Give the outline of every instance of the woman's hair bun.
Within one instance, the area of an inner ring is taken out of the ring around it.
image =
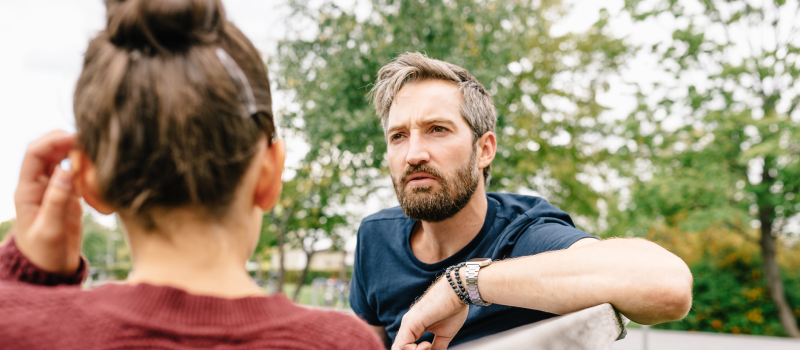
[[[224,17],[222,6],[218,0],[106,0],[107,8],[107,33],[111,42],[118,47],[148,51],[152,49],[162,52],[173,52],[184,51],[192,45],[209,43],[215,41],[223,26]]]

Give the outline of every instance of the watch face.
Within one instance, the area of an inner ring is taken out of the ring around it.
[[[476,263],[480,265],[479,266],[483,267],[488,265],[490,264],[492,260],[488,258],[474,258],[476,259],[471,259],[467,261],[467,263],[476,264]]]

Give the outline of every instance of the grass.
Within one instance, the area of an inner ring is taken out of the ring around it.
[[[307,305],[311,305],[311,295],[312,293],[310,285],[304,285],[301,289],[297,302],[301,304]],[[287,284],[289,283],[283,285],[283,291],[286,296],[291,299],[294,293],[296,288],[296,284]]]

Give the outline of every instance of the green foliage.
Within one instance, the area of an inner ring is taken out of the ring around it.
[[[123,278],[127,275],[127,271],[132,267],[129,254],[129,249],[124,241],[123,236],[119,228],[112,230],[96,222],[90,213],[86,212],[82,219],[83,230],[82,253],[87,259],[92,266],[98,266],[105,267],[108,253],[109,244],[108,240],[113,237],[110,248],[115,269],[113,273]],[[13,220],[11,220],[0,223],[0,242],[3,241],[13,225]]]
[[[392,1],[376,0],[371,2],[372,10],[364,19],[338,7],[331,1],[323,1],[318,11],[299,1],[292,2],[294,13],[289,22],[318,26],[318,34],[309,40],[291,39],[279,43],[275,78],[277,88],[289,92],[292,101],[283,113],[283,125],[311,145],[303,165],[323,173],[342,190],[350,188],[339,200],[357,201],[377,186],[384,186],[388,168],[384,159],[385,141],[378,117],[365,96],[381,67],[403,52],[417,51],[467,68],[484,84],[493,96],[498,113],[498,156],[494,162],[491,190],[533,189],[571,213],[586,218],[584,228],[593,231],[598,213],[596,200],[601,196],[584,181],[577,180],[587,168],[600,169],[608,153],[598,146],[598,117],[604,109],[595,99],[597,92],[607,88],[606,77],[616,71],[628,55],[629,49],[623,42],[606,35],[607,15],[603,12],[600,20],[585,33],[550,36],[554,20],[561,17],[564,10],[558,1],[484,1],[470,0]]]
[[[787,335],[779,321],[777,309],[768,292],[761,268],[762,261],[757,241],[758,231],[751,229],[741,233],[737,229],[724,226],[712,226],[700,231],[690,231],[663,223],[651,228],[646,237],[674,253],[688,264],[694,276],[693,305],[687,317],[681,321],[662,324],[655,328],[679,330],[783,336]],[[791,305],[800,305],[800,261],[800,245],[783,245],[779,245],[778,258],[783,275],[787,297]],[[800,319],[800,307],[795,306],[794,315]]]
[[[319,162],[296,170],[293,178],[285,182],[281,200],[272,211],[264,214],[264,224],[255,254],[264,258],[268,247],[284,244],[284,248],[300,248],[305,252],[309,262],[315,251],[315,243],[325,239],[331,239],[334,250],[342,248],[344,241],[342,231],[348,227],[347,213],[342,207],[349,188],[336,180],[340,175],[341,167],[320,167]],[[296,283],[303,284],[311,280],[305,275],[301,275]],[[286,271],[278,271],[284,274],[283,281],[287,281]],[[311,266],[307,263],[306,270]]]
[[[304,285],[310,285],[314,279],[319,278],[339,278],[341,274],[337,271],[325,271],[309,270],[307,274],[306,280],[304,281]],[[301,276],[302,271],[286,271],[285,282],[292,284],[297,284]],[[352,268],[348,268],[346,275],[348,281],[352,275]]]
[[[779,278],[763,281],[751,280],[752,270],[761,265],[761,276],[771,276],[762,269],[771,268],[778,275],[772,246],[788,220],[800,212],[800,117],[796,109],[800,96],[795,88],[800,82],[800,71],[795,67],[800,49],[790,34],[800,30],[800,23],[780,14],[791,8],[783,2],[752,3],[747,1],[702,1],[678,2],[669,0],[650,2],[627,0],[626,8],[636,20],[676,20],[671,39],[652,46],[651,53],[659,57],[661,68],[672,78],[651,86],[640,86],[637,109],[618,127],[619,135],[627,140],[631,156],[618,164],[622,175],[632,179],[630,204],[615,215],[620,218],[611,230],[643,236],[654,228],[664,226],[696,232],[712,228],[723,228],[731,234],[747,237],[762,236],[760,263],[729,264],[719,256],[707,256],[694,268],[700,276],[696,289],[698,307],[691,327],[709,329],[709,323],[718,320],[710,329],[761,334],[784,334],[776,310],[781,308],[789,314],[798,301],[790,296],[788,303],[768,298],[744,298],[731,296],[781,283]],[[755,310],[764,318],[763,324],[754,324]],[[782,326],[797,329],[788,321]]]
[[[758,255],[749,256],[737,248],[729,248],[716,254],[707,252],[703,259],[690,266],[694,279],[694,295],[693,306],[686,318],[682,321],[665,323],[654,327],[664,329],[765,335],[774,336],[787,336],[778,318],[778,311],[769,297],[766,284],[761,275],[761,262]],[[787,290],[787,296],[791,305],[800,305],[800,275],[795,271],[785,271],[783,279]],[[800,308],[794,310],[797,318],[800,322]]]
[[[111,252],[111,258],[113,263],[113,267],[120,270],[116,275],[123,275],[122,270],[127,271],[132,267],[130,257],[129,247],[127,245],[119,228],[113,230],[100,224],[94,220],[91,214],[87,212],[84,215],[82,220],[83,228],[82,254],[89,260],[90,265],[105,268],[107,265],[108,253]]]
[[[329,168],[324,170],[320,167],[316,170],[308,168],[297,170],[294,178],[285,182],[281,200],[271,212],[264,214],[265,222],[262,228],[262,233],[257,252],[263,252],[265,248],[277,245],[279,234],[284,233],[285,242],[291,246],[311,251],[313,243],[325,238],[333,239],[334,247],[340,247],[344,243],[339,231],[347,225],[347,216],[341,209],[335,209],[337,205],[343,204],[343,198],[348,189],[333,180],[339,175],[339,168]]]
[[[0,242],[2,242],[8,234],[10,231],[13,225],[13,220],[9,220],[4,222],[0,222]]]
[[[663,13],[688,21],[687,27],[674,29],[673,40],[653,46],[652,52],[660,57],[664,69],[678,79],[691,77],[694,84],[668,82],[656,87],[653,93],[639,93],[639,107],[626,121],[622,134],[634,135],[636,158],[644,166],[623,168],[632,178],[645,173],[654,175],[655,181],[638,181],[634,186],[639,192],[635,201],[639,216],[654,218],[658,212],[667,218],[684,209],[688,213],[686,225],[700,226],[722,222],[736,226],[763,217],[765,221],[779,225],[800,211],[800,116],[795,112],[800,96],[793,87],[799,83],[800,71],[795,66],[800,50],[790,38],[779,35],[779,25],[800,31],[800,24],[776,18],[784,6],[780,1],[755,8],[744,1],[713,2],[695,1],[703,9],[698,13],[691,13],[674,1],[662,1],[648,9],[642,1],[627,1],[626,6],[636,18],[646,19]],[[771,47],[766,43],[752,43],[744,35],[774,35],[778,40]],[[676,124],[666,116],[685,117],[676,127],[667,124]]]

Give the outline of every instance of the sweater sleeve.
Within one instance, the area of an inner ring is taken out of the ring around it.
[[[87,261],[82,256],[78,269],[74,274],[66,275],[46,271],[33,264],[30,260],[21,253],[16,245],[13,235],[7,244],[0,245],[0,280],[24,282],[31,284],[47,286],[66,285],[79,285],[85,277],[87,272]]]

